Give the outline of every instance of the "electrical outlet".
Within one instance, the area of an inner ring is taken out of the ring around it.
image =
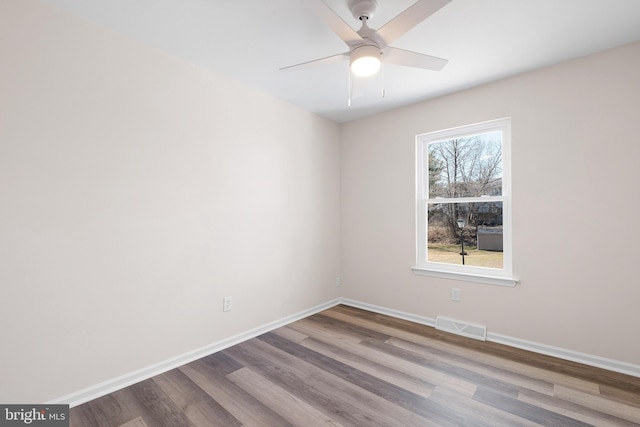
[[[451,300],[454,301],[460,301],[460,289],[458,288],[451,288]]]
[[[335,279],[335,285],[336,287],[340,287],[341,285],[341,279],[338,275]]]
[[[229,311],[232,309],[232,297],[230,296],[228,296],[223,298],[223,310],[224,312]]]

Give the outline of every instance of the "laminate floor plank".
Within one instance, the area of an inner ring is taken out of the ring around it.
[[[69,423],[70,427],[99,427],[102,425],[107,426],[110,419],[106,418],[102,423],[99,420],[101,411],[99,406],[94,410],[90,409],[87,403],[73,408],[70,415]]]
[[[289,325],[287,327],[297,332],[327,343],[335,343],[339,345],[343,343],[352,344],[360,343],[365,337],[351,334],[343,330],[333,328],[321,327],[320,329],[316,323],[307,319],[303,319],[299,321]]]
[[[602,413],[619,416],[630,421],[640,424],[640,408],[615,401],[604,399],[600,396],[593,395],[579,390],[574,390],[563,386],[559,385],[554,388],[554,396],[561,400],[576,403],[583,406],[593,408]]]
[[[402,346],[401,342],[424,346],[425,354],[435,356],[442,353],[447,359],[470,360],[477,366],[480,362],[497,369],[509,371],[524,378],[529,378],[540,381],[539,385],[548,388],[555,383],[559,383],[591,393],[598,391],[598,384],[589,380],[532,366],[519,360],[514,360],[496,355],[504,353],[504,346],[492,343],[481,342],[457,336],[433,329],[424,333],[424,326],[418,329],[416,324],[400,319],[391,318],[378,328],[381,332],[394,336],[386,342]],[[323,312],[323,315],[362,327],[374,327],[381,315],[374,318],[366,318],[366,312],[350,307],[342,308]],[[540,357],[546,360],[549,356],[539,355],[531,356],[531,353],[518,350],[520,355],[526,358]],[[494,351],[487,353],[481,350],[485,347],[490,347]],[[358,316],[350,316],[344,313],[358,314]],[[508,354],[512,353],[513,349],[509,349]]]
[[[590,424],[565,416],[556,412],[545,409],[497,392],[488,388],[480,387],[475,394],[474,399],[485,404],[489,405],[528,420],[544,425],[548,425],[570,427],[581,427],[590,426]]]
[[[274,334],[269,333],[263,335],[258,338],[284,351],[310,363],[322,370],[330,373],[340,378],[343,378],[356,385],[387,400],[393,401],[410,402],[421,397],[409,391],[353,367],[349,365],[298,344],[282,339]]]
[[[494,343],[475,340],[436,330],[431,327],[348,306],[339,305],[195,361],[73,408],[70,412],[70,427],[189,427],[216,426],[287,427],[291,426],[378,427],[431,426],[435,427],[560,426],[640,427],[640,378],[570,362]]]
[[[393,356],[362,345],[362,341],[354,343],[353,340],[344,341],[339,338],[340,346],[365,359],[371,360],[375,362],[386,363],[394,369],[404,374],[412,376],[421,381],[437,386],[452,388],[470,397],[475,393],[476,385],[442,373],[438,371]],[[336,342],[331,338],[331,334],[325,331],[315,334],[309,331],[313,338],[326,343]],[[297,329],[305,330],[308,326],[295,324],[291,326]],[[340,334],[336,332],[334,337]]]
[[[334,422],[331,418],[305,402],[301,399],[283,389],[250,369],[245,367],[229,375],[229,379],[269,407],[287,408],[280,414],[294,425],[304,425],[308,427],[318,427],[327,426],[342,427],[340,423]]]
[[[444,405],[450,410],[458,414],[461,420],[460,425],[476,425],[492,427],[505,426],[517,426],[521,427],[540,426],[541,424],[525,419],[496,407],[482,403],[470,397],[461,395],[450,389],[437,386],[429,398]]]
[[[400,406],[395,405],[383,398],[366,390],[362,389],[347,381],[340,379],[336,380],[324,375],[314,374],[308,378],[308,383],[325,395],[333,394],[342,401],[347,403],[351,408],[351,416],[355,415],[357,419],[353,422],[346,424],[356,426],[372,426],[385,427],[410,426],[414,427],[429,426],[453,426],[448,420],[448,414],[441,408],[433,406],[423,408],[421,416]]]
[[[285,340],[274,334],[269,333],[263,335],[258,338],[284,351],[310,363],[322,370],[330,373],[340,378],[346,379],[360,387],[388,400],[410,401],[416,398],[415,394],[370,374],[296,343]]]
[[[309,378],[315,370],[306,365],[303,361],[299,361],[282,355],[266,343],[255,340],[234,346],[224,351],[232,356],[275,385],[289,392],[318,410],[331,416],[333,420],[340,424],[353,426],[369,420],[360,418],[357,412],[357,408],[351,406],[333,393],[326,394],[314,388]]]
[[[552,382],[535,378],[500,367],[486,364],[472,358],[462,356],[438,349],[434,347],[410,342],[397,338],[391,338],[384,343],[407,350],[422,354],[426,352],[435,356],[435,360],[460,368],[472,371],[478,374],[495,379],[514,386],[533,390],[550,395],[553,393],[553,388],[554,384]]]
[[[334,346],[312,338],[308,338],[298,343],[301,345],[347,365],[371,375],[374,375],[383,380],[427,398],[436,386],[419,378],[415,375],[403,372],[373,360],[376,355],[372,352],[367,352],[366,356],[359,353],[354,353],[343,347]],[[375,356],[371,358],[367,356]]]
[[[443,425],[456,425],[460,421],[456,414],[452,414],[446,407],[409,391],[396,386],[364,372],[360,371],[314,351],[310,351],[302,346],[279,338],[274,334],[267,333],[257,338],[266,342],[314,365],[322,372],[328,372],[340,379],[344,378],[350,383],[379,397],[386,401],[408,410],[429,420],[435,421]],[[407,421],[405,423],[399,425],[410,425]],[[394,424],[398,423],[397,416]]]
[[[222,351],[204,357],[198,361],[209,366],[209,369],[217,375],[223,377],[231,373],[244,367],[245,366],[238,362],[223,351]]]
[[[179,368],[182,372],[214,399],[224,408],[245,426],[259,427],[280,426],[286,427],[291,425],[287,420],[283,418],[274,410],[266,406],[230,380],[225,376],[220,376],[214,368],[200,360]]]
[[[288,327],[289,326],[284,326],[277,329],[272,332],[282,337],[290,340],[294,342],[299,342],[309,337],[308,336]]]
[[[393,337],[386,342],[397,345],[402,342],[408,342],[423,346],[426,353],[433,355],[441,351],[461,360],[468,360],[478,365],[509,372],[522,378],[530,378],[534,381],[539,381],[538,385],[547,384],[562,384],[588,392],[597,393],[599,385],[591,379],[582,377],[576,377],[552,370],[547,370],[534,366],[529,365],[522,361],[498,356],[492,353],[484,353],[474,348],[479,341],[468,339],[468,343],[463,341],[459,344],[443,341],[439,339],[431,339],[427,336],[408,340]],[[492,343],[481,342],[492,348]],[[520,350],[523,354],[528,356],[528,352]]]
[[[640,384],[638,378],[612,371],[600,369],[574,362],[558,359],[554,357],[522,350],[502,344],[478,341],[441,331],[412,322],[375,313],[370,315],[368,311],[353,307],[340,305],[324,312],[324,315],[336,317],[336,313],[346,313],[357,319],[380,323],[383,327],[381,331],[388,332],[387,326],[404,331],[411,332],[430,341],[435,345],[446,345],[453,350],[457,349],[463,352],[470,352],[488,360],[494,360],[515,363],[533,371],[546,372],[550,374],[561,374],[560,378],[571,378],[577,381],[582,380],[603,385],[609,385],[618,390],[623,390],[640,397]]]
[[[366,338],[374,340],[384,341],[392,337],[389,335],[372,328],[363,327],[354,323],[344,322],[321,313],[309,317],[303,320],[313,323],[318,327],[331,330],[340,330],[343,334],[352,336],[358,340]]]
[[[135,412],[140,413],[143,421],[155,427],[173,427],[178,426],[191,427],[195,427],[183,412],[155,382],[152,378],[123,389],[119,400],[122,404],[123,399],[127,399],[127,403],[135,405]]]
[[[227,350],[236,358],[253,370],[279,386],[293,392],[303,400],[322,412],[328,414],[339,423],[345,425],[369,425],[395,427],[399,425],[425,425],[426,421],[406,412],[400,407],[396,407],[389,402],[351,383],[347,380],[325,371],[312,364],[306,359],[299,358],[258,339],[251,343],[244,343]],[[404,419],[404,423],[399,424],[399,420]]]
[[[126,423],[120,425],[119,427],[148,427],[147,425],[142,418],[143,417],[138,417]]]
[[[135,394],[139,393],[138,389],[146,384],[149,384],[150,379],[134,385],[114,392],[94,400],[72,409],[70,413],[70,426],[113,427],[118,427],[138,418],[152,418],[151,414],[138,400]],[[163,406],[163,399],[159,398],[157,402],[158,409]],[[76,417],[76,411],[81,411],[81,416]]]
[[[640,408],[640,393],[635,393],[631,392],[607,385],[600,385],[599,387],[600,395],[610,400],[615,401],[639,408]]]
[[[90,401],[73,409],[70,415],[70,427],[103,427],[118,426],[134,418],[134,413],[130,418],[124,419],[128,415],[123,415],[120,405],[112,393]]]
[[[616,416],[607,414],[575,403],[529,390],[520,392],[518,400],[555,412],[595,426],[604,427],[626,427],[637,426],[638,424],[631,421],[625,420]]]
[[[478,374],[466,369],[457,367],[440,362],[431,358],[426,359],[419,353],[376,341],[368,341],[363,341],[363,345],[386,353],[393,356],[430,369],[439,372],[444,376],[457,379],[477,386],[481,385],[511,396],[517,397],[519,389],[513,385],[485,375]]]
[[[178,369],[174,369],[164,374],[157,376],[153,380],[181,409],[189,420],[197,427],[211,427],[215,426],[228,427],[239,427],[243,424],[238,420],[220,404],[196,384],[183,372]]]
[[[401,338],[405,338],[410,341],[422,339],[424,336],[421,332],[421,328],[416,328],[414,323],[409,329],[402,323],[386,321],[382,321],[380,317],[373,318],[369,317],[367,318],[353,315],[348,313],[344,313],[338,310],[332,310],[319,313],[318,316],[328,317],[343,324],[356,326],[367,329],[374,330],[392,337]]]

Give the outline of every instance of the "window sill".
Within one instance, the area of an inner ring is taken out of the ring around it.
[[[479,283],[501,286],[508,287],[515,287],[519,280],[512,277],[504,277],[476,274],[471,274],[465,273],[444,271],[413,266],[411,269],[414,273],[420,275],[448,279],[465,281]]]

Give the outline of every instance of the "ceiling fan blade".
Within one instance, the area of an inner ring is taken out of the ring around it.
[[[349,58],[349,53],[347,52],[323,58],[302,63],[280,68],[280,71],[286,72],[297,71],[317,66],[322,65],[333,63],[345,60]]]
[[[305,3],[310,10],[322,20],[324,24],[328,26],[334,33],[350,47],[355,44],[362,43],[362,37],[349,25],[321,0],[304,0]]]
[[[406,9],[379,29],[376,33],[381,38],[384,43],[383,47],[387,46],[433,14],[450,2],[452,0],[419,0],[414,4]]]
[[[448,60],[411,51],[389,47],[383,51],[384,62],[386,63],[438,71],[442,70],[447,65]]]

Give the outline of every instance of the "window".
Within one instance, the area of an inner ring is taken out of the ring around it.
[[[508,286],[514,286],[518,281],[511,277],[511,254],[510,133],[510,119],[501,119],[462,127],[417,135],[417,262],[413,269],[415,273]]]

